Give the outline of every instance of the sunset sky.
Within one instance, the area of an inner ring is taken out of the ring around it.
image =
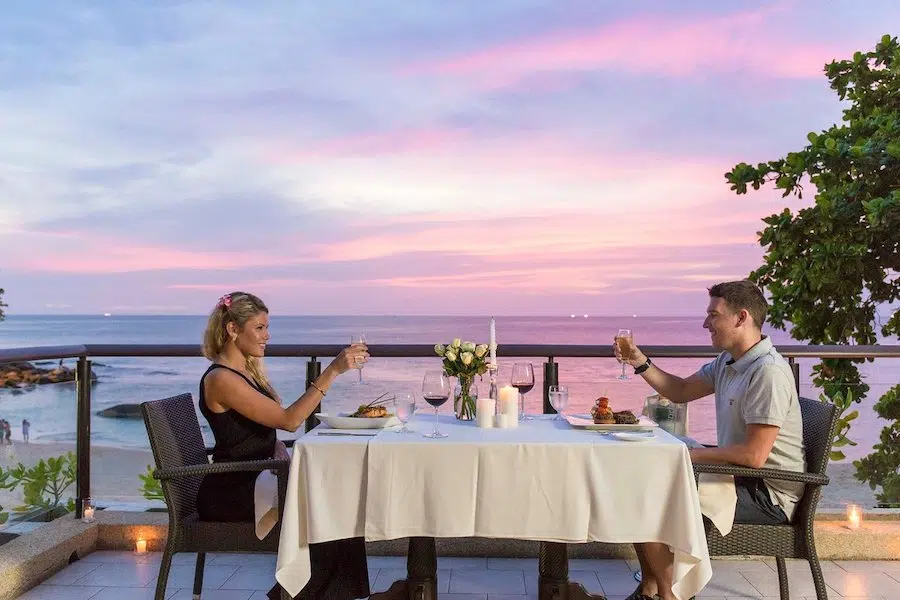
[[[900,34],[900,4],[893,0],[823,2],[526,0],[269,2],[240,0],[124,2],[85,1],[5,3],[0,30],[0,280],[11,314],[206,313],[222,293],[236,289],[257,293],[279,314],[702,314],[709,284],[746,276],[763,256],[755,238],[763,217],[800,202],[770,191],[736,197],[723,178],[735,163],[775,159],[804,146],[806,134],[839,121],[842,107],[823,76],[824,63],[872,48],[883,33]]]

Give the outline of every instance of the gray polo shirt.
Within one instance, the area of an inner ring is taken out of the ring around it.
[[[703,366],[697,374],[715,389],[718,446],[722,446],[745,443],[747,426],[751,424],[773,425],[780,428],[773,447],[763,467],[801,472],[806,470],[805,454],[800,406],[790,365],[774,348],[770,339],[766,336],[735,362],[728,353],[723,352],[713,361]],[[804,484],[766,479],[772,502],[781,507],[790,520],[793,516],[796,505],[804,490]]]

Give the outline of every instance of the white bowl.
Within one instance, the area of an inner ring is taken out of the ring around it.
[[[402,424],[396,416],[392,415],[377,418],[355,417],[350,416],[350,413],[338,413],[337,415],[319,414],[314,415],[323,423],[334,429],[381,429]]]

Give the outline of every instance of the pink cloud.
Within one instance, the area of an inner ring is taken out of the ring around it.
[[[283,259],[274,256],[247,252],[198,252],[154,245],[136,243],[129,239],[90,232],[67,231],[63,233],[32,231],[18,234],[34,244],[34,250],[23,256],[16,263],[16,269],[26,271],[84,274],[101,274],[176,269],[198,270],[247,268],[257,266],[281,264]],[[14,236],[9,236],[9,241],[13,246],[17,243]],[[41,244],[35,244],[36,239],[42,239]]]
[[[414,63],[400,70],[405,75],[431,75],[470,78],[480,87],[501,88],[517,84],[536,75],[598,71],[610,71],[680,77],[702,74],[710,71],[752,74],[769,78],[812,78],[821,76],[825,63],[846,53],[834,44],[797,42],[784,37],[773,37],[768,16],[780,10],[776,7],[752,12],[715,17],[686,19],[673,16],[641,16],[612,23],[593,30],[561,32],[523,40],[452,58]],[[566,85],[565,77],[550,79],[550,86],[557,87]]]

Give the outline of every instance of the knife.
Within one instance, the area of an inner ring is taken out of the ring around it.
[[[316,433],[316,435],[339,436],[362,437],[372,437],[378,435],[378,432],[372,433],[357,433],[337,432],[325,431],[321,431]]]

